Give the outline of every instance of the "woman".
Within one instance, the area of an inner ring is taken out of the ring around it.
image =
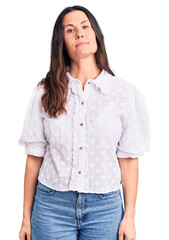
[[[23,220],[19,235],[20,239],[45,240],[73,240],[77,239],[84,240],[100,239],[105,240],[131,240],[135,239],[136,235],[134,219],[138,177],[138,157],[149,149],[149,121],[147,109],[141,92],[130,83],[115,76],[109,66],[105,48],[103,34],[94,16],[85,8],[81,6],[66,7],[58,17],[54,27],[51,45],[51,60],[50,69],[45,78],[34,88],[27,111],[23,129],[19,142],[20,145],[24,145],[27,156],[25,175]],[[120,186],[121,182],[123,187],[125,210],[124,212]]]

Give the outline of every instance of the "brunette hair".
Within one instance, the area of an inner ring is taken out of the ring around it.
[[[115,76],[115,75],[112,71],[109,66],[107,55],[104,42],[104,37],[100,27],[97,21],[90,11],[84,7],[77,5],[70,7],[66,7],[59,15],[56,20],[53,31],[51,42],[50,68],[46,75],[46,77],[41,80],[37,85],[38,86],[43,85],[44,93],[41,98],[41,103],[44,109],[48,114],[51,118],[64,113],[67,113],[65,106],[67,102],[68,84],[68,77],[66,72],[70,70],[70,59],[65,47],[64,46],[64,33],[63,22],[62,24],[63,19],[66,14],[75,10],[80,10],[84,12],[87,16],[96,35],[97,49],[95,56],[98,67],[102,70],[104,69],[112,75]]]

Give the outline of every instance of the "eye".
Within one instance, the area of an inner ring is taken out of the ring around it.
[[[75,29],[68,29],[67,31],[68,33],[73,31]]]
[[[87,28],[90,27],[86,25],[82,27],[86,28],[87,26]]]

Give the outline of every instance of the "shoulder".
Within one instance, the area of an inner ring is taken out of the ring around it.
[[[38,85],[38,83],[35,87],[34,85],[33,92],[33,96],[37,98],[42,96],[44,93],[45,92],[44,87],[43,85]]]
[[[37,84],[37,85],[33,87],[32,92],[30,98],[29,104],[29,108],[36,107],[40,107],[41,105],[41,98],[44,92],[43,86]]]
[[[107,77],[109,80],[112,90],[116,92],[117,93],[122,94],[127,96],[125,97],[130,96],[138,96],[138,97],[142,96],[142,94],[140,90],[139,88],[138,90],[138,87],[129,81],[125,79],[115,76],[111,75],[112,74],[107,73]]]

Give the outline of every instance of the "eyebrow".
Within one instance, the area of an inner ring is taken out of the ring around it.
[[[66,28],[68,26],[75,26],[72,24],[68,24],[63,27]],[[88,20],[84,20],[79,24],[82,24],[87,21],[90,22]]]

